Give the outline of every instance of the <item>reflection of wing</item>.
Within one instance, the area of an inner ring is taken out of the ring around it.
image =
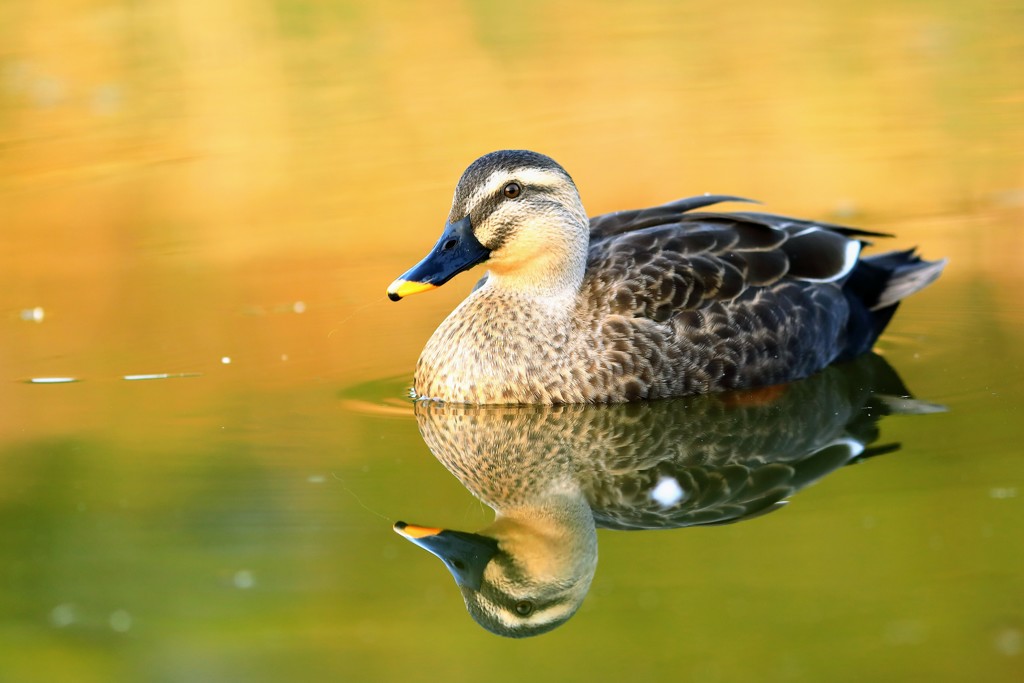
[[[519,507],[554,488],[572,487],[585,497],[599,526],[622,529],[660,528],[731,522],[767,511],[794,492],[857,457],[877,436],[877,419],[891,410],[891,396],[908,396],[896,373],[877,355],[868,355],[855,362],[832,367],[806,380],[753,392],[702,396],[655,402],[600,406],[460,406],[423,402],[415,407],[422,435],[436,457],[476,495],[497,510]]]
[[[592,509],[598,527],[624,530],[673,528],[689,526],[729,523],[758,516],[776,509],[789,496],[821,477],[846,464],[863,450],[858,441],[846,440],[833,443],[799,461],[728,464],[722,467],[678,466],[671,462],[663,462],[646,471],[632,473],[628,477],[619,477],[610,481],[609,486],[591,490]]]
[[[732,395],[719,401],[704,397],[680,400],[675,408],[676,419],[649,412],[645,417],[658,423],[619,436],[620,448],[604,448],[605,457],[592,458],[579,475],[599,526],[622,529],[664,528],[732,522],[767,512],[795,492],[860,455],[878,437],[877,419],[890,410],[875,394],[904,396],[908,393],[893,370],[878,356],[871,355],[853,364],[838,367],[784,387]],[[652,448],[640,435],[658,433],[658,443]],[[612,433],[606,425],[600,432]],[[611,413],[602,417],[613,420]]]

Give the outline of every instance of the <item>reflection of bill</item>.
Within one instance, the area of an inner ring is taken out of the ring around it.
[[[644,403],[603,406],[470,406],[417,402],[416,413],[421,433],[434,455],[476,496],[496,511],[496,520],[477,534],[397,523],[394,530],[441,558],[455,577],[472,617],[491,632],[514,637],[535,635],[556,628],[575,613],[587,593],[597,565],[597,529],[659,529],[732,523],[781,508],[790,495],[843,465],[898,449],[899,444],[876,444],[879,418],[892,413],[916,414],[942,411],[942,407],[910,399],[898,376],[881,357],[871,354],[797,382],[765,390]]]

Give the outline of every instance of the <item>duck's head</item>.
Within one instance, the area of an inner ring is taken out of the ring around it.
[[[524,150],[502,150],[485,155],[471,164],[459,180],[448,219],[440,238],[427,256],[388,287],[388,295],[393,301],[440,286],[457,274],[485,261],[492,275],[507,282],[510,287],[552,288],[576,284],[581,280],[585,264],[589,224],[574,182],[560,165],[546,155]]]
[[[499,635],[516,638],[538,635],[560,626],[576,612],[587,593],[596,568],[596,536],[590,531],[593,541],[581,552],[572,552],[573,542],[552,547],[551,537],[537,536],[517,524],[499,521],[479,534],[410,525],[400,521],[394,525],[395,531],[440,558],[455,578],[470,614],[482,627]]]

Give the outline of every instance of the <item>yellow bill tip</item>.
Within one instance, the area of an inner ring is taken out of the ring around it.
[[[408,524],[400,521],[394,524],[393,528],[397,533],[410,539],[418,539],[436,535],[442,532],[441,528],[426,527]]]
[[[387,290],[388,297],[393,301],[397,301],[405,297],[434,289],[436,285],[408,280],[398,279],[391,283]]]

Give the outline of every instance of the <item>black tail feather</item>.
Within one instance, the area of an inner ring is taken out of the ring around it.
[[[843,290],[850,306],[850,317],[847,329],[847,342],[839,359],[849,359],[868,351],[891,320],[900,300],[924,288],[938,277],[946,263],[945,259],[938,261],[926,261],[917,256],[914,249],[895,251],[861,259],[844,284]]]

